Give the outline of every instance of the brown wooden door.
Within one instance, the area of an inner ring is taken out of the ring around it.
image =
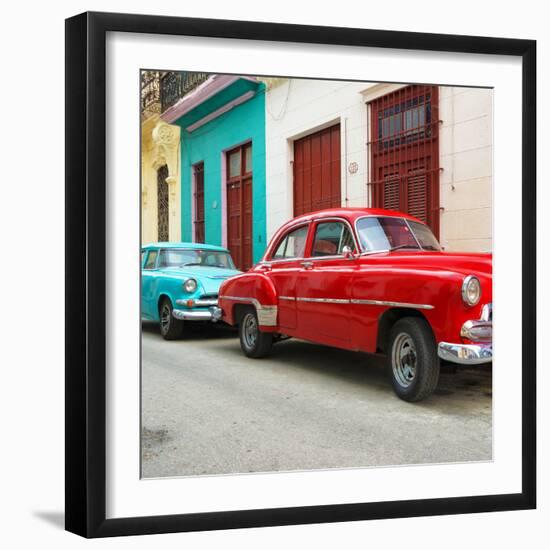
[[[341,193],[340,124],[333,126],[294,141],[294,216],[323,209],[341,206]]]
[[[205,243],[205,227],[204,223],[205,219],[204,198],[204,163],[202,162],[193,166],[194,174],[194,240],[198,243]]]
[[[252,145],[249,143],[229,151],[226,156],[227,190],[227,236],[228,248],[237,267],[244,271],[249,269],[252,265]]]
[[[371,102],[371,138],[370,143],[372,174],[371,185],[372,205],[376,207],[397,210],[413,215],[428,224],[437,238],[439,234],[440,205],[439,200],[439,143],[438,88],[434,86],[408,86]]]

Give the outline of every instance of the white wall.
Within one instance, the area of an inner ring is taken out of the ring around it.
[[[451,87],[440,87],[439,116],[442,123],[440,129],[440,188],[441,222],[440,241],[447,250],[492,251],[492,193],[493,175],[492,164],[493,160],[492,131],[493,123],[492,108],[493,90],[484,89]]]
[[[353,82],[289,79],[267,79],[268,89],[266,96],[266,185],[267,207],[267,234],[269,239],[284,222],[293,217],[293,183],[292,178],[293,140],[333,124],[341,123],[341,185],[342,206],[367,206],[367,184],[368,180],[366,146],[367,138],[367,110],[361,92],[373,85],[365,82]],[[347,169],[352,162],[358,163],[358,171],[351,175]]]

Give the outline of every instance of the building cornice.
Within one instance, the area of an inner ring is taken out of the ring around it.
[[[204,82],[169,108],[161,115],[161,119],[168,123],[172,123],[186,114],[238,80],[241,79],[257,82],[256,78],[252,77],[233,75],[221,75],[217,74],[211,76]]]

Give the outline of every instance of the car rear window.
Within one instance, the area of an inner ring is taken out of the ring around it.
[[[303,226],[293,230],[286,234],[280,242],[272,258],[273,259],[289,259],[303,257],[309,226]]]

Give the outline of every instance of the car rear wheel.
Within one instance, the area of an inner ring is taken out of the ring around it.
[[[173,340],[181,338],[183,331],[183,321],[173,318],[173,308],[169,299],[165,298],[162,301],[159,307],[160,327],[161,336],[166,340]]]
[[[397,321],[391,329],[387,360],[389,372],[394,390],[401,399],[412,402],[419,401],[428,397],[436,388],[439,380],[440,364],[434,337],[429,325],[424,318],[407,317]]]
[[[241,318],[239,325],[239,333],[241,348],[245,355],[252,358],[261,358],[270,354],[273,342],[273,336],[271,333],[263,332],[259,329],[259,326],[256,312],[254,308],[247,308]]]

